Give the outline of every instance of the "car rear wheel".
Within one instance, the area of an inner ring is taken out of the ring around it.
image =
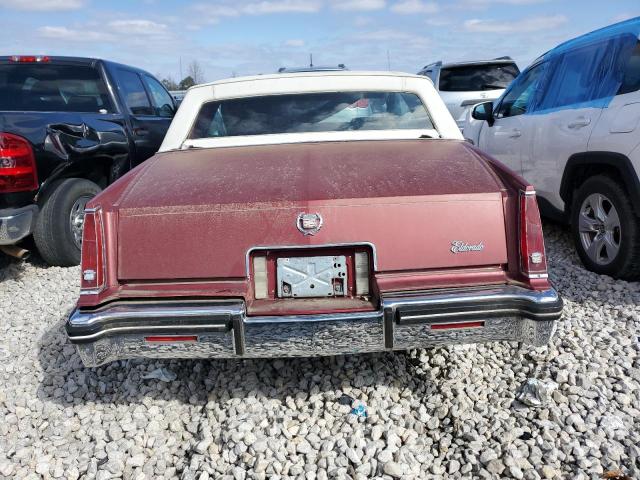
[[[630,280],[640,278],[640,226],[626,192],[620,184],[608,176],[599,175],[590,178],[581,185],[574,196],[571,218],[572,232],[577,251],[583,263],[589,270],[614,277]]]
[[[42,204],[36,223],[33,236],[38,250],[45,261],[51,265],[60,266],[74,266],[80,263],[82,232],[84,220],[84,209],[87,203],[101,190],[99,186],[89,180],[74,178],[60,180],[52,187]]]

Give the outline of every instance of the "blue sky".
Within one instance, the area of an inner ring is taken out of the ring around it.
[[[439,0],[240,0],[192,1],[146,0],[139,1],[51,0],[0,0],[0,55],[34,54],[96,56],[138,66],[159,76],[180,79],[180,58],[184,77],[188,63],[196,59],[203,68],[206,81],[237,75],[275,72],[279,66],[298,66],[308,64],[309,53],[313,53],[315,64],[345,64],[351,69],[387,69],[387,50],[392,69],[415,73],[425,64],[441,59],[445,61],[480,59],[511,55],[522,68],[550,48],[567,39],[617,21],[640,15],[640,0]]]

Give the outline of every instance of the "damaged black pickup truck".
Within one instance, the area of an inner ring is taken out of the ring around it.
[[[157,152],[177,108],[172,97],[158,80],[148,73],[139,69],[107,61],[87,58],[34,56],[0,56],[0,250],[16,255],[25,251],[15,246],[32,233],[36,247],[45,261],[52,265],[65,266],[77,265],[80,260],[80,243],[86,203],[102,189]]]

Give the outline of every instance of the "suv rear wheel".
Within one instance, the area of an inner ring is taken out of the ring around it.
[[[60,266],[74,266],[80,263],[82,232],[85,205],[101,190],[99,186],[88,180],[76,178],[60,180],[54,185],[45,199],[37,219],[33,235],[38,250],[45,261],[51,265]]]
[[[617,278],[632,280],[640,277],[640,226],[626,192],[620,184],[608,176],[598,175],[586,180],[576,191],[571,212],[571,220],[572,232],[577,251],[583,263],[589,270]]]

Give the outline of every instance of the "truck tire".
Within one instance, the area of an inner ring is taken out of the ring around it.
[[[50,265],[65,267],[79,265],[81,256],[81,235],[83,219],[83,213],[86,203],[101,191],[100,187],[89,180],[76,178],[68,178],[56,182],[51,188],[41,203],[40,213],[37,218],[33,236],[38,250],[43,259]]]
[[[571,229],[578,254],[586,268],[596,273],[627,280],[634,280],[640,278],[640,219],[635,214],[627,192],[622,185],[609,176],[598,175],[587,179],[576,191],[571,211]]]

